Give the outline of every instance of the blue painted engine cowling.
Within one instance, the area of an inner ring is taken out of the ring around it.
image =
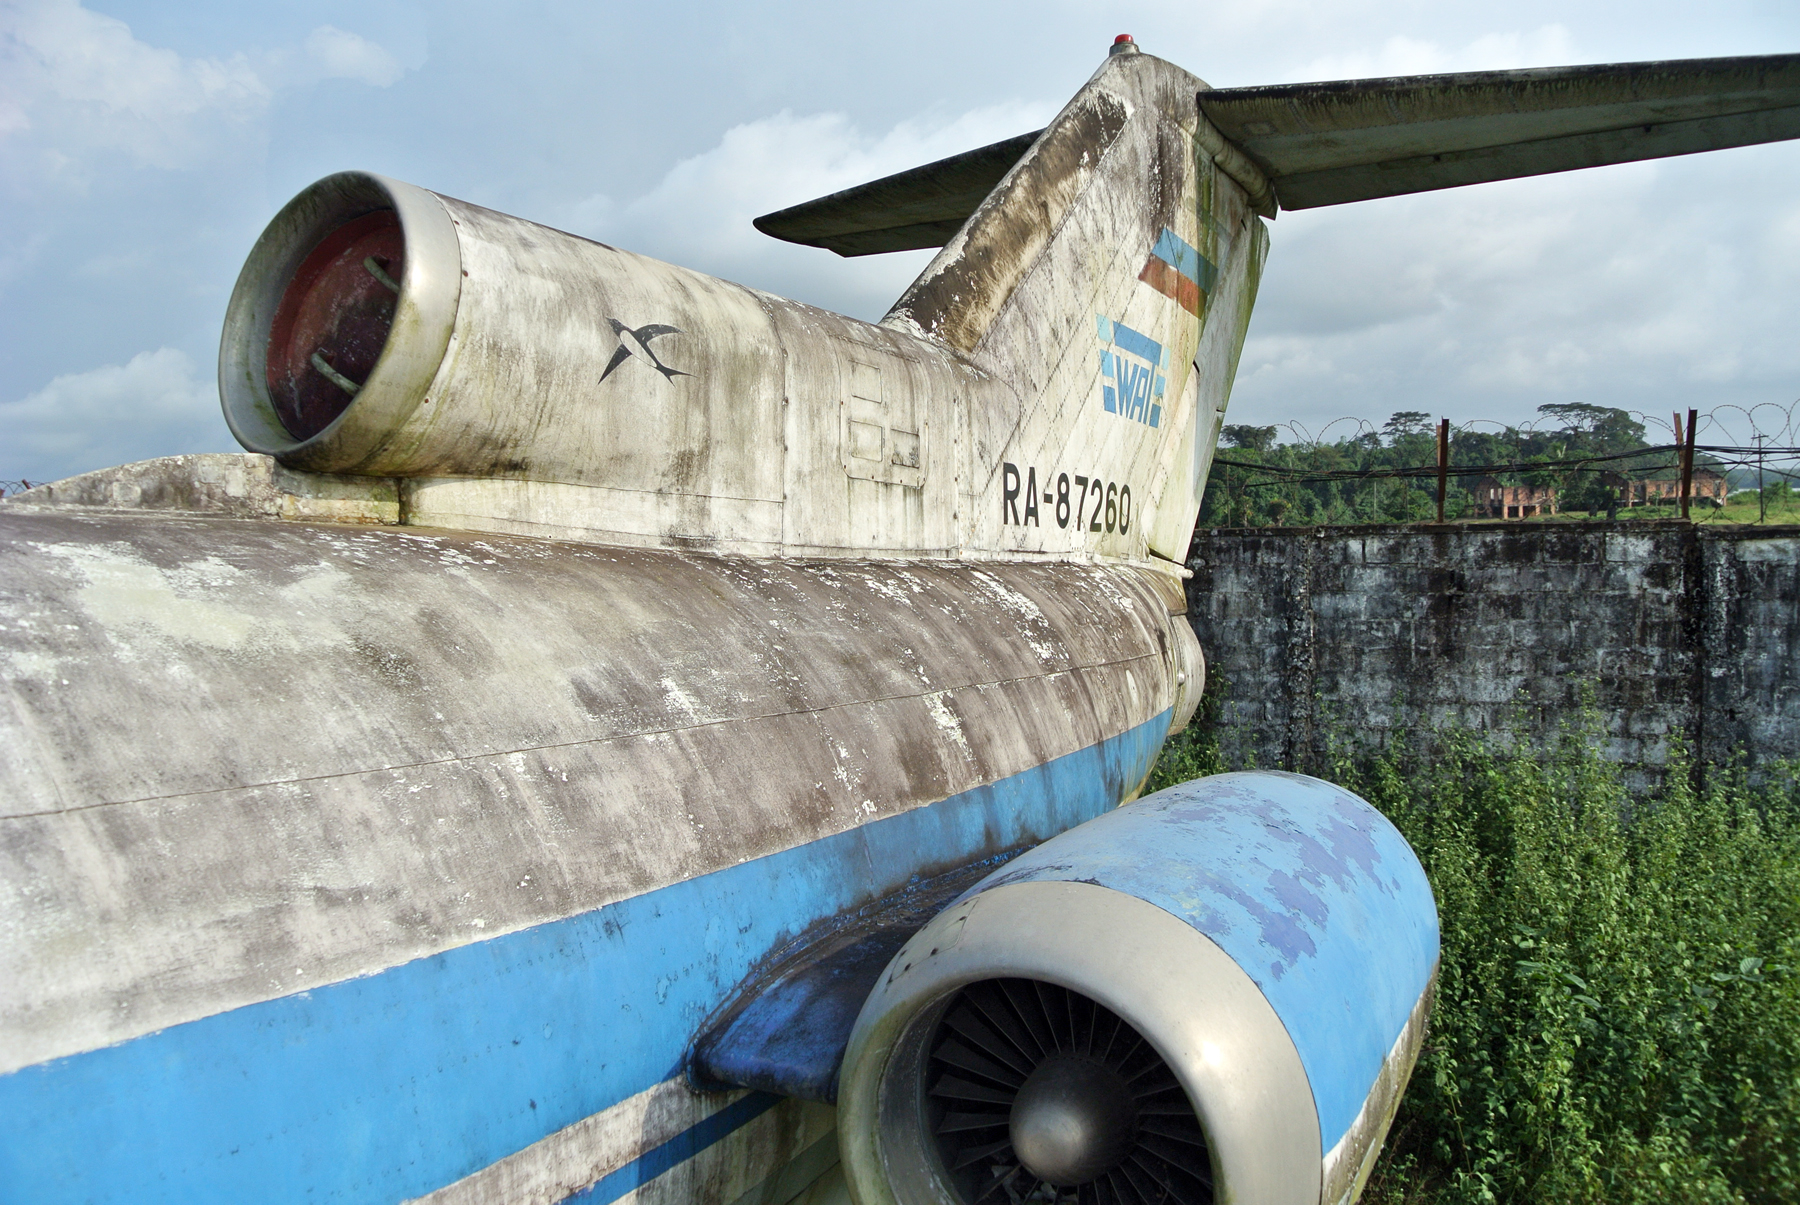
[[[978,1160],[974,1146],[945,1145],[956,1126],[974,1125],[967,1108],[999,1110],[987,1146],[1021,1139],[1020,1103],[1032,1092],[1007,1082],[1033,1073],[1032,1060],[1053,1056],[1005,1044],[1004,989],[1046,1000],[1043,1013],[1016,1012],[1022,1032],[1062,1017],[1122,1018],[1145,1039],[1183,1088],[1204,1136],[1205,1153],[1164,1157],[1191,1163],[1193,1199],[1338,1205],[1358,1195],[1417,1057],[1436,974],[1439,936],[1435,903],[1422,867],[1401,834],[1368,803],[1329,783],[1301,775],[1254,772],[1219,775],[1164,790],[1069,830],[1016,859],[972,888],[900,949],[861,1011],[844,1060],[839,1123],[845,1170],[859,1205],[975,1204],[982,1185],[952,1164]],[[1017,1093],[1012,1106],[948,1103],[975,1081],[946,1062],[970,1066],[971,1031],[1020,1064],[983,1085]],[[1031,1176],[1030,1158],[1005,1150],[979,1155],[997,1179],[1014,1159]],[[1096,1043],[1071,1019],[1076,1045]]]

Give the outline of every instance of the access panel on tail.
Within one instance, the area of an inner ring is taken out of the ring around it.
[[[361,171],[324,178],[286,206],[254,246],[225,315],[219,388],[244,454],[177,457],[93,472],[0,502],[0,912],[0,1185],[16,1201],[365,1201],[929,1205],[1346,1202],[1360,1190],[1417,1054],[1437,962],[1435,907],[1420,867],[1391,825],[1345,792],[1297,775],[1226,775],[1137,800],[1164,739],[1193,715],[1205,673],[1181,588],[1184,557],[1278,207],[1368,195],[1370,178],[1417,188],[1793,134],[1795,58],[1222,92],[1125,41],[1045,130],[762,219],[766,231],[851,254],[944,244],[881,324],[858,322]]]

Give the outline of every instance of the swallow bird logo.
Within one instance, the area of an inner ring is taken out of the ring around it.
[[[614,318],[608,319],[619,340],[619,345],[602,374],[601,382],[629,358],[638,357],[667,379],[690,374],[673,368],[663,363],[649,345],[652,340],[668,334],[683,333],[679,328],[664,324],[649,324],[634,329]]]

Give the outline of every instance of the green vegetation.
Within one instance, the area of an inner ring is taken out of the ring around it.
[[[1691,787],[1687,766],[1674,766],[1661,793],[1632,799],[1597,748],[1590,723],[1548,749],[1503,751],[1465,736],[1429,763],[1401,752],[1339,757],[1323,774],[1363,794],[1395,822],[1417,850],[1434,886],[1443,929],[1439,993],[1425,1049],[1364,1199],[1372,1205],[1742,1202],[1764,1205],[1800,1201],[1800,768],[1777,768],[1753,786],[1742,773],[1715,772],[1704,790]],[[1171,743],[1150,787],[1222,767],[1207,725],[1196,724]]]
[[[1226,765],[1219,750],[1217,733],[1223,714],[1223,704],[1231,686],[1224,676],[1208,666],[1200,703],[1192,720],[1184,730],[1166,742],[1141,792],[1147,794],[1203,776],[1247,767]]]
[[[1800,492],[1781,480],[1769,480],[1761,491],[1745,490],[1728,497],[1726,507],[1700,512],[1698,517],[1707,522],[1742,523],[1760,522],[1790,524],[1800,523]]]
[[[1724,506],[1718,506],[1705,499],[1696,499],[1691,508],[1691,518],[1701,523],[1747,524],[1800,524],[1800,492],[1772,475],[1763,490],[1745,489],[1729,496]],[[1679,505],[1639,506],[1619,511],[1619,517],[1635,519],[1671,519],[1680,517]],[[1583,520],[1591,516],[1583,512],[1567,512],[1553,516],[1535,518],[1530,521],[1551,522]]]
[[[1581,403],[1557,403],[1538,407],[1548,425],[1544,431],[1505,427],[1497,431],[1456,431],[1451,437],[1446,519],[1474,518],[1477,476],[1456,474],[1457,466],[1544,465],[1497,475],[1502,484],[1556,488],[1565,518],[1605,515],[1615,503],[1616,487],[1601,476],[1604,469],[1635,477],[1674,476],[1675,456],[1668,451],[1610,460],[1587,469],[1559,467],[1556,462],[1629,453],[1648,446],[1644,425],[1624,411]],[[1201,526],[1307,525],[1421,521],[1435,518],[1436,478],[1284,481],[1257,469],[1219,464],[1211,472],[1200,521]],[[1382,429],[1328,442],[1278,444],[1276,427],[1228,425],[1221,430],[1221,457],[1308,474],[1363,472],[1436,465],[1436,427],[1430,415],[1411,411],[1393,414]],[[1679,507],[1641,507],[1617,512],[1634,519],[1678,515]],[[1715,459],[1702,453],[1696,459],[1696,468],[1718,467]],[[1733,522],[1744,512],[1734,505]],[[1714,515],[1704,507],[1695,517]]]

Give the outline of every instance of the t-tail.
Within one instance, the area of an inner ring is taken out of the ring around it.
[[[1043,131],[759,219],[765,232],[854,254],[936,244],[982,186],[992,186],[881,323],[948,346],[968,358],[982,387],[966,411],[961,504],[975,517],[966,534],[969,551],[1184,559],[1216,436],[1244,339],[1269,240],[1259,211],[1273,213],[1266,175],[1219,136],[1194,103],[1205,82],[1125,41]]]
[[[1258,168],[1226,145],[1194,103],[1205,82],[1126,43],[1067,105],[884,319],[884,324],[924,335],[967,353],[1011,388],[969,414],[973,503],[982,519],[971,542],[999,551],[1060,552],[1083,550],[1184,560],[1217,432],[1246,332],[1269,241],[1257,207],[1269,208],[1269,183]]]
[[[1002,385],[969,408],[962,502],[977,518],[966,535],[968,550],[1184,559],[1269,248],[1265,219],[1295,209],[1800,137],[1800,55],[1488,72],[1221,90],[1119,38],[1104,65],[1046,128],[757,219],[764,233],[853,255],[943,245],[882,323],[950,346]]]
[[[1364,800],[1298,774],[1221,774],[1139,797],[1164,739],[1194,714],[1204,672],[1179,576],[1277,210],[1800,135],[1800,58],[1725,60],[1219,91],[1124,40],[1048,128],[759,219],[764,231],[849,254],[943,247],[880,324],[836,315],[361,171],[306,188],[258,239],[233,294],[220,349],[221,400],[246,454],[185,456],[97,471],[0,502],[0,799],[0,1193],[9,1201],[831,1202],[1348,1205],[1367,1177],[1422,1045],[1440,936],[1429,880],[1399,831]]]

